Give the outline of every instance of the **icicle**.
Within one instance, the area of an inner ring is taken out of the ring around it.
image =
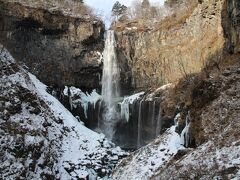
[[[182,115],[179,113],[175,116],[174,121],[174,125],[177,126],[178,126],[178,118]]]
[[[140,93],[135,94],[128,97],[125,97],[123,101],[120,103],[121,109],[121,118],[127,121],[128,123],[130,114],[129,108],[130,104],[131,104],[135,103],[133,102],[139,99],[142,94],[143,96],[144,92],[140,92]]]
[[[128,123],[129,119],[129,102],[123,101],[123,103],[121,103],[121,118],[126,120]]]
[[[190,117],[190,112],[188,112],[188,114],[186,118],[185,123],[186,124],[184,129],[183,130],[181,134],[181,144],[185,146],[185,147],[189,147],[190,138],[189,133],[190,121],[189,123]]]

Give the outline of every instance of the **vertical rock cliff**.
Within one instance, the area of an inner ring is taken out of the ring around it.
[[[116,31],[119,50],[118,55],[122,65],[122,84],[125,85],[127,84],[134,89],[145,89],[149,87],[158,86],[170,82],[175,82],[180,78],[192,73],[200,72],[203,67],[207,64],[207,59],[212,56],[221,52],[224,44],[224,38],[221,15],[223,7],[223,1],[209,0],[211,1],[186,1],[187,4],[181,5],[174,10],[166,17],[157,21],[154,18],[151,23],[147,22],[143,23],[139,23],[140,20],[130,21],[123,23],[116,23],[113,27]]]
[[[205,11],[212,15],[208,18],[210,25],[215,18],[211,16],[217,15],[218,22],[216,26],[211,25],[207,26],[212,34],[208,34],[206,29],[202,26],[202,32],[200,30],[194,37],[200,34],[206,30],[205,34],[206,38],[202,39],[202,47],[207,48],[200,51],[207,52],[203,59],[205,64],[200,72],[189,73],[171,88],[167,90],[166,96],[162,96],[161,106],[163,113],[163,117],[171,117],[170,120],[174,120],[174,125],[153,142],[133,153],[127,158],[120,163],[113,174],[114,179],[132,178],[139,179],[235,179],[239,179],[240,175],[240,158],[239,153],[240,147],[239,138],[240,116],[239,100],[240,94],[239,73],[240,75],[239,34],[239,18],[240,6],[237,0],[210,1],[205,0],[198,3],[197,8],[202,7],[201,11],[198,11],[202,16]],[[198,39],[194,44],[189,43],[193,52],[199,47]],[[199,54],[195,54],[198,56],[192,56],[190,61],[199,60]],[[212,39],[217,32],[221,32],[217,39]],[[189,30],[183,37],[187,37],[193,31]],[[202,24],[207,19],[203,18],[197,23]],[[175,58],[186,58],[184,53]],[[214,47],[219,47],[220,51],[214,51]],[[219,11],[215,11],[215,7],[220,7]],[[174,46],[170,51],[175,52]],[[212,45],[208,42],[212,40]],[[155,98],[159,96],[156,94]]]
[[[101,54],[104,44],[103,40],[104,36],[104,25],[102,21],[90,14],[87,8],[80,3],[65,5],[56,1],[52,4],[47,1],[36,1],[36,2],[12,0],[0,0],[0,41],[11,53],[19,62],[26,64],[31,72],[38,76],[40,80],[49,85],[57,87],[67,85],[72,85],[87,89],[99,88],[100,84],[100,79],[102,71]]]
[[[235,53],[240,51],[240,47],[239,43],[240,39],[240,11],[239,13],[240,6],[240,2],[235,0],[231,0],[233,1],[225,1],[224,4],[224,8],[222,13],[223,17],[223,21],[222,22],[226,39],[226,47],[231,53]]]

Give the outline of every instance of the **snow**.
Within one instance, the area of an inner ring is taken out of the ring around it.
[[[130,31],[131,30],[137,30],[138,28],[134,26],[135,27],[126,27],[125,29]]]
[[[101,53],[98,51],[96,51],[97,55],[101,58],[98,58],[98,62],[99,64],[102,63],[103,59],[103,57],[102,53]]]
[[[26,170],[27,172],[27,178],[41,179],[41,174],[53,175],[57,179],[72,179],[71,174],[75,177],[83,177],[89,175],[90,178],[96,178],[99,169],[108,176],[119,159],[127,155],[126,153],[112,143],[105,139],[105,136],[92,131],[84,126],[54,97],[46,92],[47,86],[41,83],[36,77],[14,63],[14,60],[8,52],[4,49],[0,56],[0,65],[6,68],[1,69],[2,76],[0,78],[0,82],[2,86],[0,97],[0,107],[3,108],[3,118],[0,118],[0,138],[1,144],[0,149],[3,153],[2,164],[0,164],[0,176],[4,178],[14,179],[17,177],[23,178],[20,174]],[[94,91],[90,94],[81,94],[83,100],[93,104],[101,97]],[[16,147],[28,152],[28,155],[20,158],[15,155]],[[3,126],[4,123],[8,123],[15,128],[13,134],[9,133],[9,126]],[[36,166],[33,172],[30,168],[32,161]],[[10,110],[14,110],[10,117],[8,115]],[[35,147],[38,152],[37,159],[35,153]],[[72,88],[73,92],[80,92],[73,88]]]
[[[181,140],[179,134],[175,132],[175,130],[176,126],[172,126],[171,128],[167,130],[164,134],[153,142],[148,145],[144,147],[143,147],[131,155],[132,156],[127,159],[130,161],[123,160],[122,164],[120,163],[116,168],[116,170],[113,175],[113,179],[148,179],[155,174],[156,171],[162,166],[171,160],[176,153],[181,149],[185,149],[181,144]]]
[[[63,152],[62,158],[59,163],[60,167],[62,164],[66,165],[66,162],[75,164],[79,164],[81,161],[81,166],[86,166],[90,164],[99,164],[98,162],[104,157],[111,156],[105,152],[109,149],[111,150],[112,157],[109,157],[110,161],[113,160],[115,161],[122,157],[128,155],[119,148],[120,147],[113,148],[114,144],[106,140],[104,140],[105,136],[92,131],[81,124],[57,99],[46,92],[46,86],[39,81],[36,77],[29,73],[29,75],[37,90],[39,95],[46,101],[48,101],[51,109],[54,113],[56,117],[62,118],[64,121],[64,126],[72,130],[64,138],[62,143],[62,147],[61,151]],[[79,89],[72,87],[70,89],[73,94],[80,94],[82,98],[82,102],[90,102],[94,104],[100,97],[94,90],[90,95],[82,93]],[[66,172],[62,166],[61,177],[64,179],[69,178]],[[81,175],[86,175],[87,172],[79,171]],[[86,160],[90,157],[93,158],[90,160]]]
[[[181,114],[179,113],[175,116],[174,121],[174,123],[177,127],[178,123],[178,120],[181,116]]]
[[[207,179],[217,173],[220,172],[225,169],[233,167],[240,167],[240,155],[239,157],[240,149],[240,145],[236,146],[222,147],[221,148],[216,146],[213,141],[208,141],[200,146],[190,153],[189,153],[179,162],[178,162],[177,166],[182,167],[180,172],[184,172],[188,171],[189,167],[191,167],[199,171],[199,172],[203,171],[205,172],[207,171],[202,168],[206,168],[208,172],[202,175],[202,179]],[[240,174],[236,172],[236,174],[231,176],[232,178],[229,177],[225,179],[238,179],[240,178]],[[188,175],[194,175],[195,172],[190,172],[192,173]]]
[[[55,116],[64,119],[64,126],[74,130],[69,133],[64,139],[62,145],[62,151],[64,152],[60,164],[64,164],[64,161],[72,160],[75,164],[76,163],[80,160],[78,159],[84,159],[87,154],[90,154],[95,152],[95,150],[99,149],[100,145],[99,140],[100,140],[100,136],[96,133],[88,129],[79,123],[77,119],[56,99],[52,96],[46,92],[46,86],[39,81],[35,76],[29,73],[29,77],[30,77],[35,86],[38,91],[39,96],[40,96],[46,101],[47,101],[52,111],[54,112]],[[71,89],[73,94],[78,93],[78,91],[82,95],[84,94],[78,89],[72,87]],[[90,100],[91,96],[81,96],[83,97],[85,101]],[[62,175],[65,175],[64,171],[63,169]],[[95,100],[95,98],[91,99]],[[81,148],[79,147],[82,146]]]
[[[167,84],[166,84],[160,87],[153,92],[147,95],[146,100],[149,101],[153,101],[153,97],[155,97],[157,93],[158,94],[160,92],[165,91],[173,86],[173,84],[171,83]]]
[[[139,99],[141,95],[142,95],[146,92],[141,92],[137,93],[128,97],[125,97],[123,101],[120,103],[121,107],[121,117],[127,121],[128,123],[129,119],[129,115],[130,117],[129,110],[129,105],[132,104],[133,104],[133,102]]]
[[[89,104],[90,104],[94,105],[94,109],[97,102],[102,99],[101,95],[98,94],[95,89],[90,93],[90,94],[86,92],[86,93],[83,92],[78,88],[71,86],[73,87],[69,87],[65,86],[64,93],[64,95],[68,96],[69,96],[69,104],[70,102],[71,109],[73,108],[71,107],[78,108],[76,107],[80,104],[84,110],[84,114],[87,119],[87,112]],[[68,92],[69,90],[70,92],[70,97],[68,93]]]
[[[0,58],[3,63],[10,64],[15,62],[15,61],[8,51],[0,44]]]
[[[43,138],[42,138],[38,136],[36,136],[26,135],[25,138],[25,145],[29,146],[30,145],[35,143],[39,143],[39,142],[43,141]]]

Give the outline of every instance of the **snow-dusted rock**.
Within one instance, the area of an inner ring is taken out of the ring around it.
[[[51,95],[46,92],[46,86],[39,81],[36,77],[17,65],[9,53],[4,48],[0,54],[0,64],[1,68],[0,75],[0,130],[0,150],[1,154],[0,175],[3,179],[15,179],[16,177],[24,179],[29,179],[58,178],[63,179],[80,178],[108,177],[118,160],[127,155],[119,148],[114,148],[114,144],[106,140],[104,136],[96,133],[88,129],[84,126],[56,99]]]
[[[181,139],[180,135],[175,132],[175,126],[173,126],[157,139],[148,145],[141,148],[135,152],[125,159],[122,160],[120,164],[118,164],[118,165],[113,173],[113,179],[120,179],[118,180],[124,179],[128,180],[135,179],[148,179],[154,175],[160,167],[164,166],[164,165],[170,161],[179,150],[184,149],[185,149],[181,144]]]

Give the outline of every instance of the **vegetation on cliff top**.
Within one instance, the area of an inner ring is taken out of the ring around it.
[[[128,28],[129,30],[133,27],[141,31],[146,31],[150,29],[158,29],[163,27],[168,28],[184,21],[190,16],[197,5],[199,1],[195,0],[169,0],[165,1],[164,5],[162,6],[156,3],[151,3],[147,0],[139,1],[135,0],[130,7],[128,7],[125,11],[120,13],[117,18],[114,18],[114,22],[111,27],[117,31],[121,31],[125,29],[123,28]]]

